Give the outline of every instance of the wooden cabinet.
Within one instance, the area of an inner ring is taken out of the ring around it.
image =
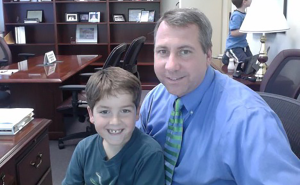
[[[158,81],[154,73],[153,64],[154,59],[153,55],[154,43],[154,36],[153,31],[155,26],[155,22],[144,22],[140,23],[132,22],[128,22],[128,9],[134,9],[155,10],[155,17],[154,21],[158,21],[160,14],[160,8],[161,0],[147,1],[148,0],[135,1],[123,0],[125,1],[111,0],[85,1],[59,0],[36,2],[25,1],[19,2],[14,2],[11,0],[3,0],[3,8],[5,31],[7,33],[11,31],[14,36],[14,28],[17,26],[25,26],[26,38],[26,44],[10,44],[9,46],[12,52],[14,63],[22,59],[17,58],[17,54],[23,52],[29,52],[39,55],[52,50],[59,55],[87,54],[85,55],[95,54],[102,55],[101,61],[92,65],[97,66],[101,66],[113,48],[119,44],[124,42],[129,44],[134,39],[140,36],[144,36],[147,38],[144,46],[138,59],[138,69],[140,73],[142,84],[157,84]],[[97,25],[97,43],[75,43],[71,41],[76,39],[76,29],[77,25]],[[66,13],[85,13],[88,12],[100,12],[100,23],[78,22],[66,22]],[[43,23],[23,23],[26,16],[27,10],[43,10]],[[124,14],[126,22],[113,22],[113,14]]]
[[[52,185],[52,181],[50,161],[49,141],[48,136],[48,127],[51,121],[44,119],[34,119],[24,128],[20,132],[13,136],[0,136],[0,184],[11,185],[11,184],[26,185],[33,185],[37,184],[44,185]]]

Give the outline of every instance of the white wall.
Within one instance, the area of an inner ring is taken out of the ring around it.
[[[268,61],[267,63],[269,64],[279,52],[285,49],[300,49],[300,23],[299,25],[300,17],[300,13],[299,9],[300,5],[300,1],[298,0],[288,0],[287,11],[287,20],[290,27],[290,30],[286,31],[285,35],[281,33],[273,34],[267,34],[267,41],[266,43],[267,47],[270,46],[270,49],[268,55]],[[258,54],[260,49],[260,34],[248,34],[247,38],[248,42],[253,54]]]
[[[0,0],[0,11],[1,9],[0,13],[1,11],[0,16],[0,32],[4,32],[4,26],[3,13],[2,0]]]
[[[175,8],[179,6],[176,6],[177,2],[179,2],[179,0],[161,0],[161,15],[162,15],[167,11]]]

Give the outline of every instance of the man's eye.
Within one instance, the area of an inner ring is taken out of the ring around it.
[[[191,51],[189,50],[181,50],[179,53],[179,55],[186,55],[191,53]]]
[[[166,55],[167,54],[167,50],[158,50],[156,53],[160,55]]]

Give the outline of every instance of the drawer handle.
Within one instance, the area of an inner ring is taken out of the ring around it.
[[[2,184],[3,185],[5,185],[5,174],[3,174],[1,178]]]
[[[36,162],[31,162],[30,165],[36,168],[38,168],[42,163],[42,154],[40,154],[42,153],[38,154],[36,158]]]

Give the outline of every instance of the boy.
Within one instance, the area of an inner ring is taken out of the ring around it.
[[[138,130],[135,126],[135,122],[137,119],[137,110],[139,106],[141,95],[141,85],[139,80],[132,74],[118,67],[111,67],[97,72],[91,76],[86,85],[86,91],[88,107],[87,106],[90,122],[93,123],[98,134],[90,136],[80,141],[76,147],[70,162],[65,178],[62,183],[64,185],[84,185],[116,185],[134,185],[153,184],[162,185],[165,183],[164,176],[164,159],[163,152],[160,146],[154,139]]]
[[[236,7],[237,8],[232,14],[230,18],[229,27],[229,32],[228,37],[226,41],[226,49],[224,54],[222,58],[222,63],[226,65],[228,65],[229,61],[229,58],[234,58],[237,63],[238,63],[237,70],[242,70],[241,65],[242,63],[246,63],[247,62],[251,59],[252,55],[251,51],[248,45],[246,38],[247,34],[239,32],[239,30],[241,26],[246,15],[245,11],[248,6],[249,8],[253,0],[232,0],[232,2]]]

